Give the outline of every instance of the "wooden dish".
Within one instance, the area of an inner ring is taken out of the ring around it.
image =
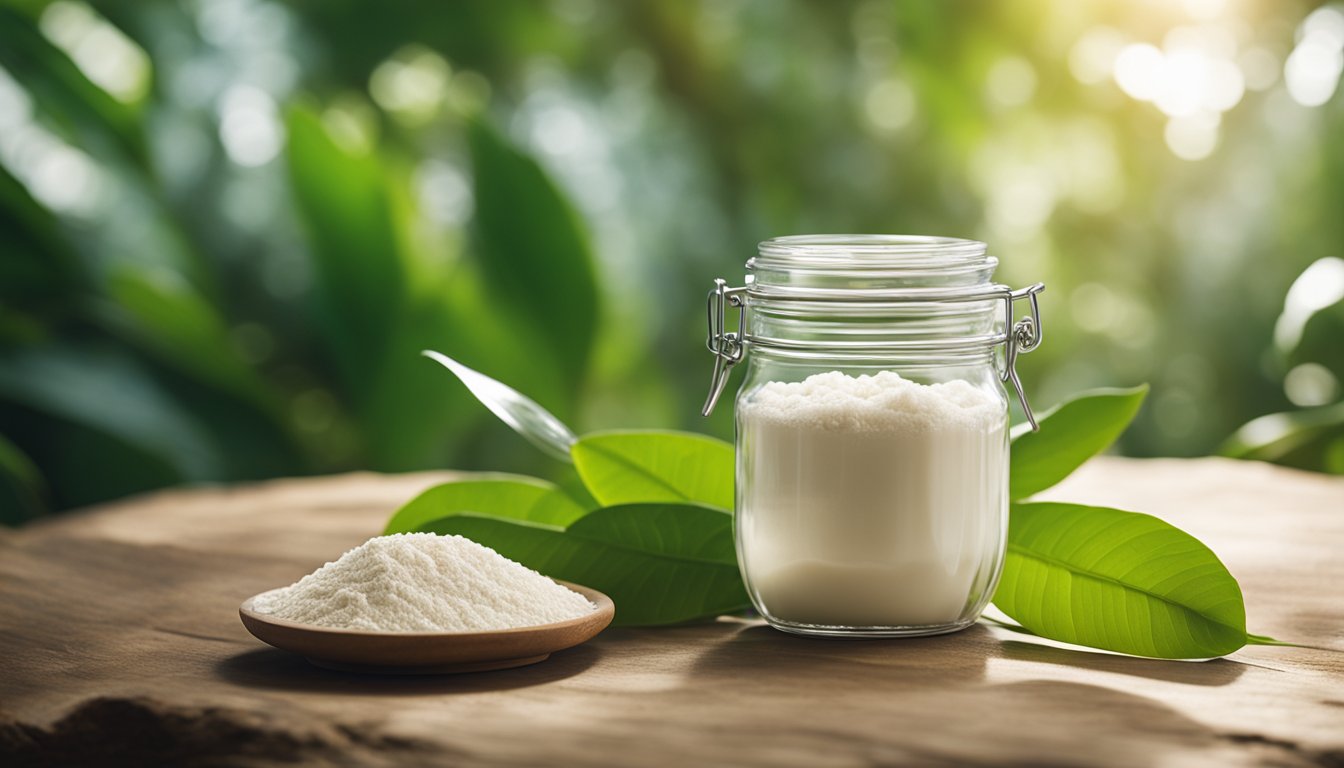
[[[297,623],[253,611],[253,603],[259,595],[245,601],[238,609],[242,623],[258,639],[277,648],[300,653],[316,666],[335,670],[383,674],[441,674],[506,669],[544,661],[551,653],[573,647],[592,638],[609,625],[614,616],[614,604],[608,596],[595,590],[566,582],[557,582],[585,597],[597,607],[588,615],[557,623],[505,630],[478,632],[383,632],[333,628]]]

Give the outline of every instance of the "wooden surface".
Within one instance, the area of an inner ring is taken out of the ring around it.
[[[1344,480],[1216,459],[1191,461],[1101,459],[1050,494],[1056,498],[1133,508],[1161,515],[1206,540],[1242,581],[1252,631],[1324,646],[1320,649],[1257,647],[1211,662],[1160,662],[1066,649],[979,624],[957,635],[918,640],[848,641],[799,639],[741,619],[663,629],[615,629],[533,667],[458,676],[419,678],[367,677],[324,671],[254,640],[240,624],[236,608],[245,597],[293,581],[377,532],[394,508],[443,475],[356,475],[157,494],[0,534],[0,764],[374,764],[685,764],[856,765],[904,763],[1159,765],[1344,765],[1344,651],[1344,622]]]

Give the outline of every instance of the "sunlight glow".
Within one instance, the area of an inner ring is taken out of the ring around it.
[[[1283,310],[1275,325],[1274,334],[1275,345],[1282,352],[1289,352],[1296,348],[1308,321],[1315,313],[1344,299],[1344,258],[1327,257],[1318,260],[1306,268],[1292,284],[1286,296]]]
[[[1300,407],[1315,407],[1329,404],[1333,401],[1338,390],[1338,380],[1329,369],[1317,363],[1310,362],[1295,366],[1286,373],[1283,383],[1285,394],[1292,403]]]
[[[1195,114],[1174,116],[1168,122],[1164,131],[1164,138],[1171,151],[1179,158],[1192,161],[1203,159],[1212,154],[1218,144],[1220,119],[1217,113],[1207,112],[1200,112]]]
[[[143,50],[85,3],[68,0],[58,0],[45,7],[39,19],[39,27],[44,35],[71,58],[88,79],[122,102],[133,103],[143,98],[148,90],[151,68],[149,58]]]
[[[400,50],[392,57],[378,66],[370,77],[369,90],[375,102],[402,122],[409,125],[421,125],[434,117],[445,100],[452,73],[450,65],[437,53],[421,46],[411,45]]]
[[[1335,7],[1327,6],[1318,9],[1308,16],[1299,27],[1299,41],[1284,63],[1284,80],[1290,95],[1299,105],[1311,107],[1320,106],[1329,101],[1335,92],[1344,69],[1344,13]]]
[[[4,68],[0,67],[0,161],[28,190],[40,203],[59,213],[80,216],[89,216],[96,212],[106,199],[108,179],[96,161],[79,149],[72,147],[33,119],[33,102],[31,96]]]
[[[868,90],[864,103],[864,113],[870,123],[881,132],[896,133],[910,124],[914,117],[916,100],[913,90],[903,79],[889,78],[880,81]]]
[[[224,92],[219,103],[220,125],[220,139],[226,152],[231,160],[241,166],[252,167],[264,165],[276,157],[283,145],[284,134],[275,102],[267,93],[255,87],[236,84]]]

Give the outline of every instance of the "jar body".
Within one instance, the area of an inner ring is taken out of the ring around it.
[[[756,610],[776,628],[801,634],[889,636],[935,634],[958,630],[974,622],[991,598],[1003,563],[1007,527],[1009,447],[1007,397],[991,353],[886,357],[787,353],[757,348],[748,358],[748,373],[736,400],[736,545],[743,577]]]

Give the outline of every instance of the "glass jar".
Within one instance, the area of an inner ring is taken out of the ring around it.
[[[1006,382],[1013,385],[1033,429],[1036,425],[1015,371],[1016,356],[1040,344],[1038,284],[1016,292],[990,281],[997,262],[980,242],[948,238],[863,235],[779,237],[762,243],[741,289],[718,280],[709,298],[709,347],[716,357],[714,375],[704,412],[708,416],[725,386],[730,367],[746,359],[747,372],[736,399],[736,544],[741,573],[755,607],[770,624],[784,631],[812,635],[912,636],[953,632],[974,622],[992,596],[1002,566],[1007,530],[1009,438]],[[1030,315],[1014,320],[1015,302],[1029,299]],[[735,332],[725,327],[730,308],[740,309]]]

